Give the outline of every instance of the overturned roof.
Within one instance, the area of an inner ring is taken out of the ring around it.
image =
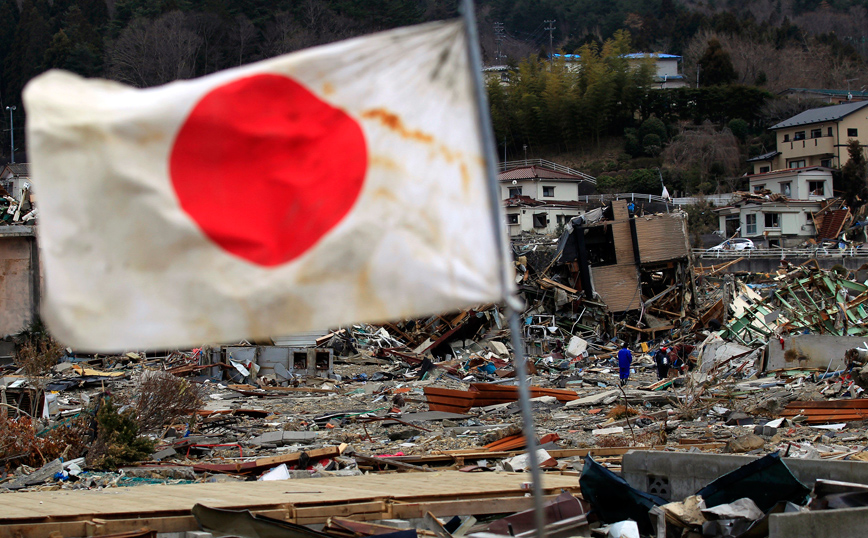
[[[839,121],[844,117],[868,106],[868,101],[858,101],[849,103],[825,107],[821,107],[808,110],[781,122],[771,127],[772,130],[816,123],[832,121]]]

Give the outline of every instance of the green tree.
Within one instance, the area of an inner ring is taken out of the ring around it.
[[[639,128],[639,138],[644,140],[645,136],[652,134],[657,135],[661,142],[667,140],[667,131],[665,123],[654,115],[642,122]]]
[[[43,62],[46,68],[60,68],[64,67],[72,51],[72,43],[66,34],[62,29],[53,36],[50,47],[45,52]]]
[[[857,139],[850,139],[847,146],[849,159],[841,169],[841,190],[843,191],[845,199],[851,208],[859,207],[865,203],[868,190],[868,185],[866,185],[866,179],[868,179],[868,163],[866,160],[865,152]]]
[[[747,134],[748,136],[749,125],[746,121],[740,118],[736,118],[731,120],[730,120],[727,126],[732,133],[742,142],[746,141]]]
[[[717,39],[710,39],[704,53],[697,62],[700,66],[699,79],[700,84],[704,86],[726,85],[734,82],[737,78],[737,73],[734,68],[729,53],[725,50]]]
[[[9,54],[5,57],[3,79],[5,86],[5,91],[3,95],[5,103],[20,103],[20,92],[26,82],[44,70],[43,63],[45,52],[51,42],[51,36],[48,23],[41,9],[30,0],[23,0],[21,11],[21,15],[15,30],[15,36]]]

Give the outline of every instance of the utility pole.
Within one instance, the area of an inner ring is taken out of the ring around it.
[[[553,26],[556,20],[546,20],[543,22],[548,25],[544,28],[549,32],[550,42],[549,52],[550,58],[550,63],[553,59],[554,52],[553,47],[553,32],[556,28]]]
[[[502,59],[504,56],[502,52],[502,45],[504,38],[504,24],[500,22],[494,22],[494,27],[496,48],[495,57],[495,64],[497,65],[501,64]]]

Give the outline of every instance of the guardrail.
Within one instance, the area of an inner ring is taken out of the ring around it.
[[[560,164],[550,161],[542,159],[526,159],[522,160],[508,161],[499,163],[499,170],[503,171],[515,168],[527,166],[539,166],[560,172],[578,176],[594,184],[597,182],[596,178],[587,174]]]
[[[851,248],[846,249],[830,248],[802,249],[761,249],[727,250],[692,249],[694,257],[709,258],[734,259],[742,257],[747,258],[774,258],[778,259],[797,258],[838,258],[864,256],[868,256],[868,249]]]

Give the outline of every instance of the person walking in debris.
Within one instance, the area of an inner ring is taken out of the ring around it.
[[[658,378],[658,380],[662,380],[667,377],[669,368],[668,353],[668,348],[661,346],[655,355],[655,360]]]
[[[622,346],[617,355],[618,359],[620,379],[620,383],[622,386],[627,384],[630,373],[630,369],[632,361],[632,352],[628,349],[626,341]]]
[[[683,373],[683,367],[684,363],[680,358],[675,346],[669,348],[668,358],[669,360],[669,364],[668,377],[677,377]]]

